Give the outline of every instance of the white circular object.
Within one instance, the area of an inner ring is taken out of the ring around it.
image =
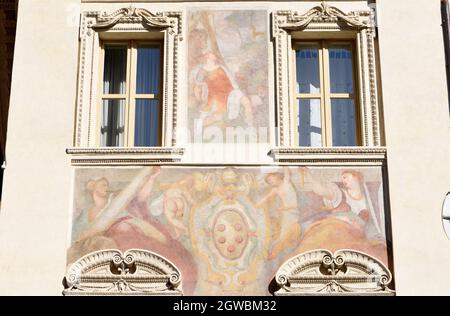
[[[448,238],[450,238],[450,192],[449,192],[446,197],[444,201],[442,214],[443,222],[444,229]]]

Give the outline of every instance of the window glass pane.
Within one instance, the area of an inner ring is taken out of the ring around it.
[[[357,146],[356,127],[356,119],[355,112],[354,101],[350,99],[332,99],[331,105],[332,109],[332,129],[333,141],[332,139],[333,146]]]
[[[127,51],[127,46],[105,46],[104,76],[104,83],[103,94],[125,94],[126,78]]]
[[[160,82],[160,45],[154,45],[152,46],[146,46],[138,47],[137,52],[137,63],[136,94],[159,94]]]
[[[318,147],[322,146],[322,138],[321,115],[321,103],[319,99],[299,99],[298,102],[299,109],[298,113],[298,121],[299,145],[302,146],[314,147]]]
[[[101,125],[101,146],[107,146],[120,147],[124,146],[124,127],[125,117],[124,119],[125,111],[125,100],[121,99],[119,100],[105,100],[103,101]]]
[[[352,53],[351,49],[343,47],[339,48],[335,47],[336,48],[331,47],[329,50],[330,74],[331,93],[353,93],[353,60]]]
[[[308,48],[300,48],[296,50],[296,63],[297,89],[297,93],[320,93],[319,56],[319,50],[316,48]]]
[[[160,111],[159,100],[140,100],[136,100],[135,121],[135,135],[134,146],[161,146],[160,129]]]

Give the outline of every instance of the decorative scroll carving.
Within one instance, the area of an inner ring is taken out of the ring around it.
[[[153,13],[141,8],[128,7],[120,9],[108,14],[105,12],[96,14],[97,23],[91,26],[94,30],[108,29],[113,27],[119,23],[141,23],[144,27],[153,28],[160,28],[162,29],[169,28],[173,34],[177,34],[181,35],[182,31],[181,27],[181,23],[178,23],[178,18],[182,14],[176,11],[174,15],[170,12],[161,12]],[[173,19],[175,16],[177,19]]]
[[[322,1],[322,4],[313,8],[304,14],[300,14],[294,11],[276,11],[278,29],[295,30],[301,30],[309,26],[311,22],[318,23],[337,23],[341,21],[345,22],[349,26],[356,28],[364,28],[368,27],[368,19],[362,19],[362,16],[366,16],[368,12],[351,12],[347,14],[335,7],[330,6]],[[277,29],[273,30],[277,32]]]
[[[178,269],[168,260],[154,253],[147,251],[134,249],[126,251],[123,255],[119,250],[103,250],[86,255],[71,265],[64,280],[65,289],[63,295],[182,295],[181,286],[181,275]]]
[[[391,272],[378,260],[366,254],[352,250],[342,250],[338,251],[334,254],[327,250],[317,250],[298,255],[290,259],[282,265],[276,274],[276,282],[279,288],[274,294],[286,296],[291,295],[393,295],[396,293],[388,287],[392,279]]]

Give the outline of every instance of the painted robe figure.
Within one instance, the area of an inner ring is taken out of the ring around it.
[[[271,260],[275,259],[281,252],[286,250],[291,247],[295,246],[299,239],[301,230],[299,223],[300,215],[297,194],[295,187],[291,180],[291,174],[289,168],[285,166],[284,173],[272,173],[266,176],[265,182],[270,185],[271,189],[268,194],[261,199],[256,205],[257,209],[261,207],[271,199],[276,197],[280,200],[280,205],[277,210],[281,228],[281,235],[277,238],[268,255],[268,259]]]
[[[195,88],[196,97],[200,100],[202,99],[204,95],[207,95],[207,100],[201,110],[201,119],[206,118],[204,122],[204,127],[223,120],[228,111],[227,105],[229,96],[233,88],[232,84],[224,68],[218,64],[216,55],[211,52],[207,52],[203,57],[204,63],[197,75],[197,79],[199,83]],[[201,84],[205,82],[205,86]]]
[[[160,172],[160,167],[154,167],[151,174],[147,178],[146,182],[142,185],[136,194],[130,196],[125,190],[112,199],[112,195],[108,194],[109,190],[109,182],[104,178],[94,181],[94,185],[89,185],[93,181],[88,181],[88,189],[93,188],[90,192],[94,204],[88,209],[87,214],[81,213],[82,218],[88,216],[87,226],[77,225],[77,234],[73,236],[75,240],[68,252],[68,261],[72,262],[77,258],[94,251],[102,249],[118,249],[122,251],[135,248],[150,250],[170,260],[181,270],[185,282],[183,286],[184,293],[188,295],[193,293],[197,277],[197,272],[192,255],[185,249],[183,245],[173,238],[169,230],[161,223],[153,218],[148,207],[148,199],[153,189],[154,183]]]
[[[322,215],[307,226],[299,246],[295,252],[297,254],[316,249],[325,248],[333,252],[340,249],[353,249],[370,254],[380,259],[388,267],[386,241],[380,220],[376,215],[367,192],[364,187],[364,178],[360,172],[353,170],[345,170],[341,172],[342,188],[335,183],[322,183],[316,180],[310,170],[306,168],[299,168],[300,177],[306,182],[310,182],[314,193],[322,198],[322,205],[316,207],[316,211]]]
[[[247,127],[268,126],[260,110],[267,106],[267,66],[266,62],[267,46],[265,16],[265,11],[258,11],[245,13],[232,11],[192,11],[189,16],[189,35],[188,58],[189,88],[188,101],[190,125],[198,132],[198,128],[214,127],[220,129],[224,132],[227,127]]]

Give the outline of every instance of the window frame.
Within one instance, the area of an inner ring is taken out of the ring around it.
[[[373,7],[358,11],[353,11],[346,13],[335,7],[322,3],[305,12],[299,12],[288,10],[276,11],[272,13],[272,36],[274,41],[276,106],[275,124],[277,133],[276,142],[271,151],[275,161],[290,161],[295,156],[297,160],[302,152],[335,152],[364,151],[363,147],[382,147],[384,142],[382,138],[382,126],[379,113],[379,97],[375,45],[376,31]],[[357,146],[335,147],[299,147],[296,136],[294,105],[296,91],[293,89],[295,62],[292,52],[294,43],[301,41],[318,41],[316,40],[341,41],[354,42],[354,82],[356,86],[355,113],[360,119],[360,123],[356,125],[359,136]]]
[[[74,124],[73,146],[65,151],[69,154],[75,154],[80,157],[72,160],[78,164],[83,162],[109,165],[114,164],[129,164],[159,161],[180,161],[185,149],[179,147],[177,143],[179,88],[179,68],[180,42],[183,41],[184,13],[180,11],[164,11],[156,12],[147,10],[148,4],[143,7],[127,7],[112,11],[81,11],[79,38],[79,60],[77,94]],[[163,87],[161,94],[161,110],[162,114],[161,135],[161,147],[100,147],[98,102],[100,92],[98,86],[104,77],[101,70],[104,60],[101,43],[127,42],[132,40],[143,42],[161,42],[163,47],[161,62],[162,72],[161,83]]]
[[[358,89],[359,83],[357,57],[355,41],[351,39],[304,39],[294,39],[292,45],[292,61],[293,65],[291,75],[293,79],[291,87],[292,95],[292,103],[294,111],[291,130],[295,131],[294,140],[296,147],[318,148],[329,147],[337,147],[333,145],[332,124],[332,99],[338,99],[353,100],[355,112],[355,127],[356,147],[361,145],[362,141],[361,114],[361,109]],[[317,147],[309,146],[299,146],[299,134],[297,130],[299,124],[298,119],[299,110],[298,101],[302,99],[306,100],[311,99],[319,99],[321,112],[321,126],[322,130],[321,139],[321,146]],[[331,93],[330,68],[328,49],[334,46],[346,46],[351,48],[352,58],[353,94],[343,93]],[[318,49],[319,55],[319,67],[320,93],[316,94],[298,92],[296,87],[297,77],[296,50],[302,47],[313,47]]]
[[[100,43],[101,51],[100,51],[98,91],[96,135],[96,147],[134,148],[139,147],[143,147],[147,148],[158,147],[165,143],[164,122],[163,104],[164,86],[163,82],[165,58],[164,51],[164,43],[160,40],[136,40],[132,39],[127,41],[121,40],[116,41],[112,40],[102,40]],[[137,60],[137,51],[139,46],[159,46],[160,50],[160,70],[159,91],[159,95],[151,94],[139,94],[136,92]],[[160,109],[159,114],[159,124],[158,132],[159,146],[135,146],[135,119],[136,99],[153,100],[158,100]],[[104,94],[104,81],[105,53],[105,46],[117,46],[127,47],[127,52],[125,94]],[[125,101],[124,127],[123,146],[106,146],[101,144],[101,134],[103,100],[124,99]]]

